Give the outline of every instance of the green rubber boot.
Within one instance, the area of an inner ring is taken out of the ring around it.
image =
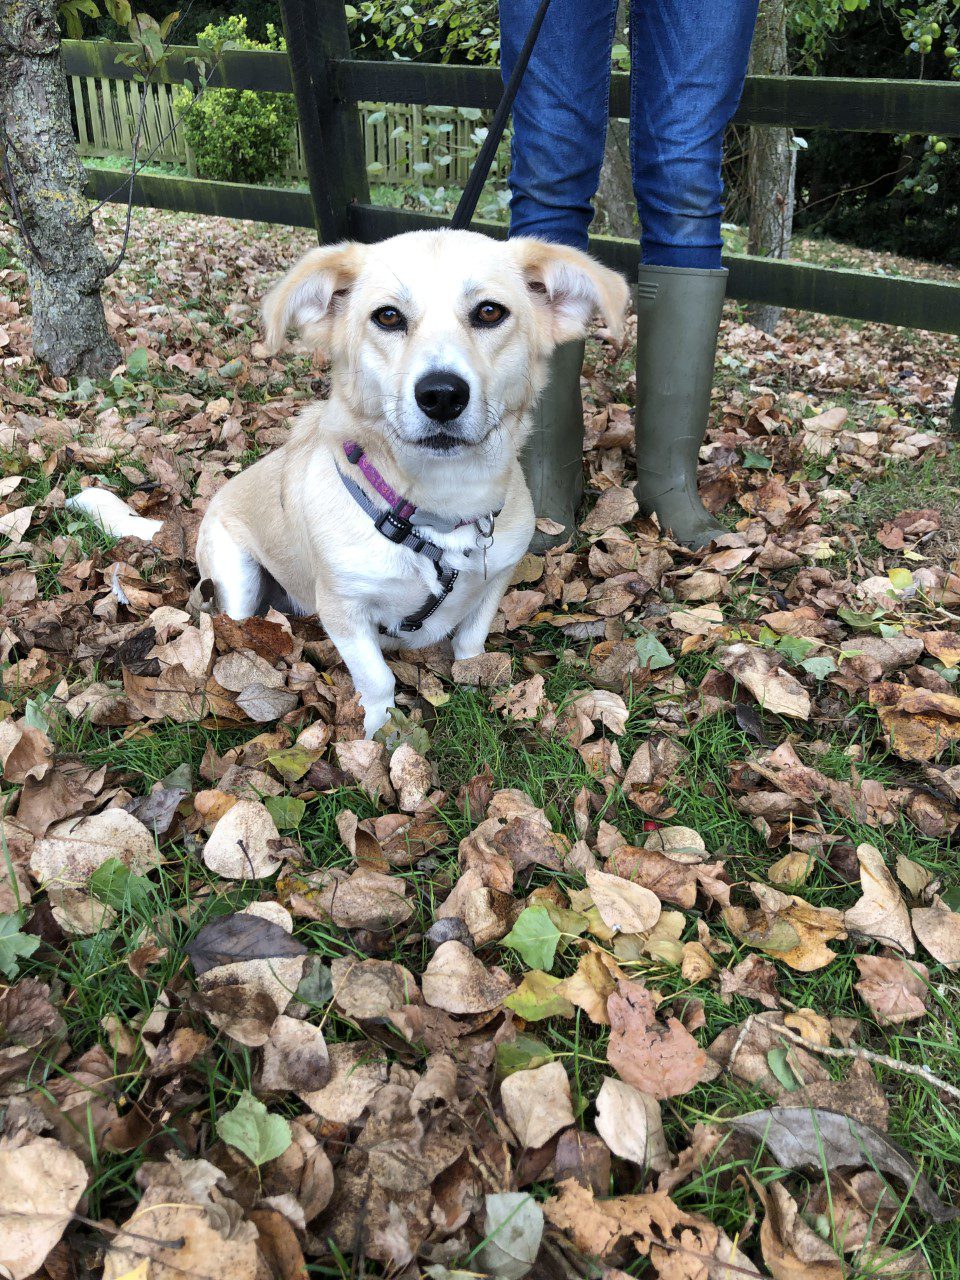
[[[564,541],[572,534],[583,493],[583,411],[580,384],[585,344],[581,339],[558,346],[551,358],[548,379],[533,414],[533,428],[525,447],[522,461],[524,473],[538,518],[548,518],[563,525],[564,533],[555,535],[535,533],[530,549],[538,553]]]
[[[662,528],[684,545],[698,547],[727,531],[705,510],[697,490],[698,455],[707,426],[720,319],[728,271],[641,265],[638,280],[637,397],[635,430],[638,479],[636,492],[643,514],[657,514]]]

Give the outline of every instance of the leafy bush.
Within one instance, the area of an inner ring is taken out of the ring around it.
[[[187,87],[177,95],[175,107],[181,118],[187,141],[195,157],[199,176],[216,180],[251,183],[265,182],[282,175],[293,144],[297,115],[292,95],[227,89],[207,89],[196,99]],[[198,44],[215,56],[225,47],[252,49],[283,49],[286,45],[272,24],[266,24],[266,41],[255,41],[246,35],[247,19],[242,16],[232,16],[219,23],[209,25],[198,34]]]

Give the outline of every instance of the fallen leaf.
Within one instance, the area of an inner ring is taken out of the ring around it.
[[[8,1139],[0,1139],[0,1259],[13,1280],[26,1280],[37,1272],[64,1232],[87,1186],[87,1170],[79,1157],[54,1139],[39,1137],[19,1145]]]
[[[537,1148],[542,1146],[559,1131],[574,1123],[569,1082],[565,1068],[559,1061],[552,1061],[536,1068],[516,1071],[501,1082],[501,1098],[506,1119],[522,1147]]]
[[[462,943],[448,940],[439,947],[425,968],[422,979],[423,997],[427,1004],[453,1014],[477,1014],[495,1010],[514,989],[514,984],[503,971],[495,968],[489,969]]]
[[[524,909],[519,915],[510,932],[503,937],[502,942],[517,952],[528,967],[541,969],[548,972],[552,969],[557,946],[562,936],[545,906],[536,904]]]
[[[422,807],[432,787],[432,770],[426,759],[406,743],[402,743],[394,752],[390,760],[389,771],[391,784],[396,790],[399,806],[404,812],[413,813]]]
[[[587,884],[603,923],[616,932],[631,933],[642,933],[652,928],[660,917],[662,908],[660,901],[652,891],[628,880],[596,870],[588,869],[586,873]]]
[[[925,965],[917,961],[907,962],[899,958],[865,955],[854,958],[861,977],[855,987],[881,1025],[896,1025],[922,1017],[927,1013],[926,999],[929,988],[929,972]]]
[[[670,1167],[671,1162],[664,1133],[660,1107],[656,1098],[635,1088],[624,1081],[605,1076],[596,1099],[596,1130],[615,1155],[633,1162],[642,1168],[651,1168],[662,1171]]]
[[[707,1055],[676,1017],[668,1018],[665,1025],[657,1022],[654,1001],[649,991],[637,982],[621,981],[607,1003],[611,1029],[606,1058],[622,1080],[657,1099],[679,1096],[693,1088],[704,1078],[709,1066]]]
[[[220,876],[231,879],[260,879],[275,874],[283,859],[276,853],[280,846],[280,835],[275,823],[265,805],[259,801],[242,798],[218,820],[204,848],[203,859],[206,866]]]
[[[798,1107],[794,1108],[774,1107],[742,1115],[727,1122],[738,1132],[750,1134],[769,1149],[780,1165],[787,1169],[830,1170],[840,1167],[870,1167],[894,1175],[903,1181],[910,1196],[933,1221],[943,1223],[960,1217],[960,1211],[943,1203],[906,1153],[880,1132],[843,1114],[818,1108]]]
[[[277,922],[244,911],[216,918],[201,928],[185,948],[199,977],[214,968],[242,961],[287,957],[305,957],[308,949]]]
[[[728,648],[721,658],[726,670],[751,693],[763,709],[771,713],[806,720],[810,717],[811,703],[809,694],[793,676],[781,669],[777,652],[766,651],[744,644],[736,644]]]
[[[885,865],[882,854],[875,846],[863,842],[857,849],[863,895],[859,901],[844,913],[844,925],[848,932],[858,933],[899,949],[911,955],[916,952],[909,912],[893,877]]]
[[[221,1139],[241,1152],[258,1168],[281,1155],[289,1147],[292,1140],[290,1125],[282,1116],[269,1113],[265,1105],[247,1091],[243,1091],[235,1106],[231,1110],[220,1115],[217,1120],[217,1134]]]
[[[556,1016],[570,1017],[575,1013],[575,1007],[562,993],[563,985],[562,980],[540,970],[532,970],[525,974],[519,986],[502,1000],[504,1006],[512,1010],[520,1017],[527,1021],[537,1021]]]
[[[329,1054],[321,1028],[304,1020],[280,1014],[271,1028],[269,1037],[263,1048],[259,1087],[265,1091],[307,1093],[321,1088],[329,1082],[330,1064]]]
[[[932,957],[953,972],[960,970],[960,914],[952,910],[939,898],[935,898],[932,906],[912,909],[911,916],[912,925],[917,938]]]
[[[480,1263],[500,1280],[519,1280],[528,1273],[535,1264],[540,1247],[544,1224],[543,1210],[529,1194],[518,1192],[487,1193],[485,1200],[486,1211],[483,1232],[484,1242],[479,1255]]]

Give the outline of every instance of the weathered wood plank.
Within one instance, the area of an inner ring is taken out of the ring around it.
[[[348,205],[370,200],[360,116],[356,103],[348,102],[335,92],[327,68],[336,59],[349,62],[349,33],[342,0],[280,0],[303,144],[303,149],[319,236],[322,243],[335,243],[346,235]]]
[[[282,92],[293,92],[289,57],[285,51],[225,49],[211,75],[209,83],[211,87],[227,87]],[[62,45],[63,62],[67,75],[87,75],[132,81],[138,74],[131,67],[116,61],[117,56],[135,51],[134,44],[93,41],[63,40]],[[171,45],[163,63],[153,74],[152,79],[169,83],[200,83],[200,74],[192,59],[201,58],[210,66],[210,53],[195,46],[175,46]]]
[[[730,269],[729,296],[856,319],[899,325],[960,335],[960,284],[880,276],[798,262],[725,255],[725,263]],[[308,192],[142,174],[134,182],[135,205],[303,227],[314,227],[312,203]],[[414,229],[436,229],[446,226],[443,218],[401,210],[359,204],[350,209],[350,233],[360,240],[371,241]],[[631,278],[637,268],[637,244],[632,241],[594,236],[590,247],[598,258]],[[87,169],[90,193],[99,199],[126,200],[128,175],[121,171]],[[478,223],[476,229],[504,239],[506,227]]]
[[[730,270],[728,293],[732,298],[784,306],[848,318],[899,325],[960,335],[960,284],[883,276],[792,261],[728,254],[723,261]],[[439,229],[446,225],[443,219],[430,215],[370,206],[357,206],[351,210],[351,233],[360,240],[371,241],[412,229]],[[633,278],[638,264],[638,246],[634,241],[592,236],[590,249],[601,261]],[[501,239],[506,236],[506,227],[477,223],[473,227]]]
[[[218,216],[297,227],[315,228],[312,200],[308,192],[263,186],[251,186],[162,175],[138,174],[134,182],[133,197],[135,206],[170,210],[208,216]],[[130,171],[87,168],[88,190],[95,199],[126,203]]]
[[[742,124],[791,125],[796,128],[820,127],[859,132],[915,133],[960,136],[960,85],[948,82],[787,76],[783,77],[748,77],[736,120]],[[492,109],[499,99],[502,87],[499,72],[494,68],[401,62],[383,62],[336,57],[331,66],[333,97],[354,103],[368,100],[426,105],[469,106]],[[293,88],[288,55],[280,51],[224,50],[210,85],[288,92]],[[131,79],[134,71],[114,60],[119,53],[132,50],[132,45],[66,40],[62,45],[67,73]],[[158,78],[173,82],[198,81],[198,72],[189,60],[201,55],[196,47],[172,46]],[[618,73],[612,79],[611,114],[629,115],[629,77]]]

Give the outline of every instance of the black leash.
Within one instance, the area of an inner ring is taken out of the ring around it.
[[[542,0],[523,44],[516,64],[499,102],[482,146],[473,166],[450,224],[452,229],[468,229],[506,127],[509,116],[549,6],[551,0]]]

